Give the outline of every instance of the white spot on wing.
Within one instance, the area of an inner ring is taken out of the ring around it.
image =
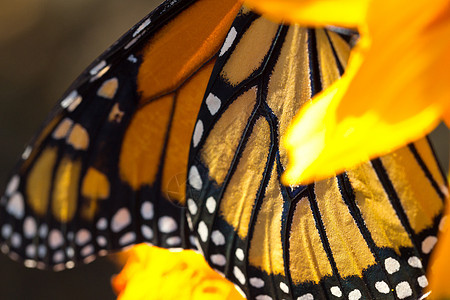
[[[240,269],[236,266],[234,266],[233,271],[233,273],[236,279],[243,285],[245,284],[246,280],[245,276]]]
[[[31,146],[27,146],[22,154],[21,158],[24,160],[27,160],[29,157],[32,151],[32,147]]]
[[[289,293],[289,289],[288,285],[283,282],[280,282],[280,288],[283,292],[287,294]]]
[[[335,296],[337,297],[341,297],[342,296],[342,292],[340,288],[338,286],[334,286],[330,288],[331,293]]]
[[[25,252],[26,256],[30,258],[34,258],[36,255],[36,246],[32,244],[31,244],[26,247]]]
[[[422,252],[426,254],[429,254],[436,244],[437,242],[437,237],[433,236],[428,236],[427,239],[426,237],[422,243]]]
[[[145,239],[150,240],[152,239],[154,235],[153,236],[153,231],[150,227],[146,225],[142,225],[141,228],[142,235],[143,235]]]
[[[124,48],[126,50],[128,49],[137,42],[140,37],[141,36],[136,36],[138,37],[133,38],[130,42],[125,45]]]
[[[404,281],[398,284],[395,289],[396,291],[396,293],[399,299],[403,299],[408,297],[412,295],[412,290],[408,282]]]
[[[143,203],[141,207],[141,214],[144,220],[149,220],[153,218],[154,214],[154,208],[153,203],[147,201]]]
[[[216,208],[216,201],[212,196],[210,197],[206,200],[206,206],[207,210],[210,214],[214,213],[214,212]]]
[[[244,252],[241,248],[237,248],[235,252],[235,254],[238,260],[243,261],[245,257]]]
[[[182,241],[180,237],[176,236],[172,237],[170,237],[166,239],[166,241],[167,245],[172,247],[174,246],[178,246],[180,245]]]
[[[189,173],[189,178],[188,176],[189,183],[194,189],[199,190],[202,188],[202,180],[200,176],[199,172],[196,166],[191,166]]]
[[[221,106],[221,101],[218,97],[211,93],[210,93],[206,99],[206,104],[211,114],[211,115],[215,115],[217,113]]]
[[[57,263],[56,264],[60,263],[64,261],[64,253],[61,249],[60,251],[56,251],[53,255],[53,263]]]
[[[78,106],[81,102],[82,101],[82,97],[80,96],[76,90],[74,90],[62,100],[60,104],[63,109],[67,109],[69,112],[73,112]]]
[[[352,290],[349,294],[349,300],[357,300],[361,299],[362,295],[360,291],[357,289]]]
[[[39,245],[38,248],[38,255],[40,258],[44,258],[46,256],[47,252],[47,247],[46,249],[45,245]]]
[[[27,260],[24,261],[24,266],[28,268],[35,268],[37,266],[37,262],[36,261],[27,259]]]
[[[100,218],[97,223],[96,225],[97,229],[101,230],[105,230],[107,228],[108,224],[108,222],[106,218]]]
[[[145,29],[151,22],[150,18],[147,18],[133,33],[133,37],[135,37]]]
[[[73,258],[75,254],[75,252],[73,248],[72,247],[68,247],[67,249],[66,247],[66,254],[68,258]]]
[[[255,297],[255,300],[273,300],[273,298],[267,295],[259,295]]]
[[[198,211],[198,208],[196,204],[193,199],[189,198],[187,201],[187,206],[189,211],[191,215],[196,215]]]
[[[40,228],[39,229],[39,235],[41,238],[45,238],[47,236],[48,230],[48,226],[45,224],[41,224]]]
[[[297,300],[313,300],[314,298],[312,294],[308,293],[308,294],[303,295],[297,298]]]
[[[49,246],[53,249],[55,249],[63,245],[64,240],[61,231],[60,231],[56,229],[52,229],[49,234],[48,239]]]
[[[197,147],[203,135],[204,127],[203,122],[200,120],[198,120],[195,127],[193,135],[193,146],[196,147]]]
[[[96,257],[95,255],[91,255],[83,259],[83,263],[88,264],[94,261]]]
[[[103,236],[99,236],[96,238],[97,244],[101,247],[105,247],[107,244],[107,239]]]
[[[7,204],[6,208],[7,212],[13,216],[18,219],[22,219],[24,215],[25,211],[24,212],[25,207],[23,197],[21,193],[17,192],[12,195]]]
[[[210,258],[212,263],[218,266],[225,266],[226,264],[226,259],[224,255],[220,254],[214,254],[210,256]]]
[[[198,233],[200,237],[200,239],[204,242],[206,242],[208,238],[208,229],[204,221],[200,221],[198,227]]]
[[[232,45],[237,36],[237,32],[235,28],[236,27],[232,27],[228,33],[224,43],[220,51],[219,57],[225,54],[229,49]]]
[[[92,74],[93,76],[90,80],[90,82],[92,82],[101,77],[110,69],[110,65],[106,66],[102,67],[104,68],[99,69],[99,70],[94,76],[91,72],[91,76]],[[98,66],[103,63],[107,64],[106,63],[105,60],[104,62],[103,60]]]
[[[224,245],[225,243],[225,238],[223,234],[220,231],[216,230],[212,232],[211,237],[212,242],[217,246]]]
[[[414,256],[408,259],[408,264],[413,267],[416,268],[422,268],[422,264],[420,259],[418,257]]]
[[[191,231],[194,231],[193,224],[191,217],[189,214],[186,214],[186,218],[188,225],[188,226]]]
[[[385,267],[386,271],[390,274],[392,274],[400,270],[400,264],[398,261],[391,257],[390,257],[385,260]]]
[[[119,239],[119,244],[122,246],[128,245],[132,243],[136,240],[136,234],[133,232],[129,232],[125,234]]]
[[[80,229],[77,233],[75,239],[76,243],[78,246],[82,246],[89,242],[91,239],[91,233],[86,229]]]
[[[177,230],[178,226],[175,220],[171,217],[167,216],[162,216],[158,221],[158,226],[159,230],[163,233],[171,233]]]
[[[106,67],[106,62],[107,61],[103,60],[101,61],[94,67],[89,71],[90,75],[93,76],[97,75],[102,69]]]
[[[256,288],[261,288],[265,286],[264,282],[261,278],[253,277],[249,279],[249,281],[250,285],[251,285]]]
[[[419,277],[418,276],[417,280],[420,287],[424,288],[428,286],[428,281],[425,275],[423,275]]]
[[[60,103],[61,107],[64,109],[65,109],[71,105],[74,100],[78,97],[78,92],[75,90],[74,90],[66,96]]]
[[[29,239],[34,238],[37,232],[37,226],[36,222],[33,217],[29,216],[25,219],[25,220],[23,224],[23,232],[25,237]]]
[[[86,257],[93,254],[95,249],[93,245],[90,244],[82,248],[80,252],[81,256]]]
[[[136,57],[132,54],[129,56],[128,56],[127,60],[133,63],[136,63],[138,61]]]
[[[22,239],[21,235],[17,233],[13,233],[10,239],[11,244],[14,248],[18,248],[20,247],[22,243]]]
[[[18,175],[14,175],[10,180],[6,188],[5,193],[8,197],[9,196],[16,192],[19,186],[20,182],[20,178]]]
[[[126,208],[120,208],[113,217],[111,223],[111,228],[113,232],[118,232],[122,230],[126,227],[131,223],[131,216],[129,210]]]

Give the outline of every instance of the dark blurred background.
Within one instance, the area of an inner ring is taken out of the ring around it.
[[[2,192],[9,172],[13,167],[28,140],[34,133],[64,91],[84,68],[111,44],[155,7],[162,0],[133,0],[129,1],[111,0],[16,0],[0,2],[0,188]],[[107,258],[100,259],[89,265],[57,273],[28,269],[0,254],[0,299],[115,299],[110,284],[110,277],[120,269]],[[448,130],[442,125],[437,133],[433,136],[444,164],[448,168]]]
[[[0,193],[2,193],[8,174],[18,159],[26,144],[55,103],[70,84],[84,69],[90,63],[117,39],[163,0],[21,0],[10,1],[0,0]],[[121,270],[107,258],[99,259],[89,265],[57,273],[28,269],[4,256],[0,252],[0,299],[14,300],[23,299],[115,299],[110,283],[111,276]]]

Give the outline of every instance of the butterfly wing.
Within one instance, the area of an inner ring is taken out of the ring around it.
[[[419,299],[426,284],[425,270],[429,253],[434,245],[446,193],[445,178],[440,170],[430,145],[426,139],[419,141],[391,154],[364,164],[335,177],[306,186],[285,187],[279,181],[287,163],[286,151],[280,142],[296,112],[318,92],[329,85],[343,73],[349,56],[351,39],[326,29],[312,29],[276,24],[252,13],[237,17],[232,27],[230,40],[222,56],[218,58],[199,113],[189,158],[187,196],[189,226],[196,234],[199,247],[212,267],[226,276],[250,299],[298,299],[302,300],[338,298],[359,299]]]
[[[228,29],[240,7],[240,2],[228,0],[218,4],[211,0],[180,0],[165,2],[134,27],[100,57],[76,80],[51,114],[48,120],[26,149],[6,188],[0,207],[0,228],[1,249],[13,259],[21,260],[29,267],[61,269],[74,266],[78,261],[89,262],[96,256],[140,242],[148,242],[165,247],[192,247],[185,223],[184,186],[189,145],[196,117],[212,68]]]

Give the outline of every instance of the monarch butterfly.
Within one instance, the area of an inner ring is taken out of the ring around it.
[[[224,274],[249,298],[279,298],[314,299],[347,297],[351,299],[372,298],[414,299],[421,296],[421,289],[425,286],[424,267],[435,241],[445,193],[445,181],[427,139],[420,141],[385,157],[366,163],[359,168],[309,186],[283,187],[278,179],[286,164],[286,153],[278,143],[293,115],[305,101],[340,76],[346,64],[351,36],[324,29],[309,29],[272,23],[244,8],[239,1],[181,0],[166,2],[139,23],[88,68],[69,89],[42,129],[26,149],[8,184],[1,202],[0,218],[2,250],[13,258],[21,258],[26,266],[59,270],[144,240],[163,247],[198,248],[215,269]]]

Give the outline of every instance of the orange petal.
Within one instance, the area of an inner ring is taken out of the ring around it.
[[[448,84],[450,80],[450,39],[445,38],[450,36],[450,5],[448,1],[438,0],[431,5],[429,1],[373,1],[369,9],[367,32],[353,51],[344,77],[313,99],[313,103],[302,110],[296,117],[284,141],[289,152],[290,164],[284,176],[285,183],[292,184],[306,183],[328,177],[354,166],[366,160],[385,154],[419,138],[432,130],[449,107],[450,91]]]
[[[443,115],[443,120],[445,123],[448,129],[449,127],[450,129],[450,109],[448,109]]]
[[[119,300],[152,299],[165,299],[169,300],[196,299],[227,300],[240,300],[244,299],[234,287],[232,283],[228,281],[209,267],[203,257],[199,254],[189,250],[177,252],[172,252],[168,250],[141,244],[133,248],[126,264],[122,271],[112,279],[113,287],[117,294]]]
[[[449,299],[450,297],[449,281],[450,275],[450,233],[448,220],[444,221],[450,214],[450,206],[447,205],[445,216],[442,221],[440,227],[441,232],[438,238],[438,243],[435,250],[433,252],[427,276],[430,281],[430,285],[426,288],[432,292],[432,299]]]
[[[334,25],[348,27],[356,27],[363,22],[366,12],[367,6],[370,1],[366,0],[246,0],[245,4],[254,10],[268,17],[277,21],[287,21],[293,23],[298,23],[307,26],[317,26]]]

